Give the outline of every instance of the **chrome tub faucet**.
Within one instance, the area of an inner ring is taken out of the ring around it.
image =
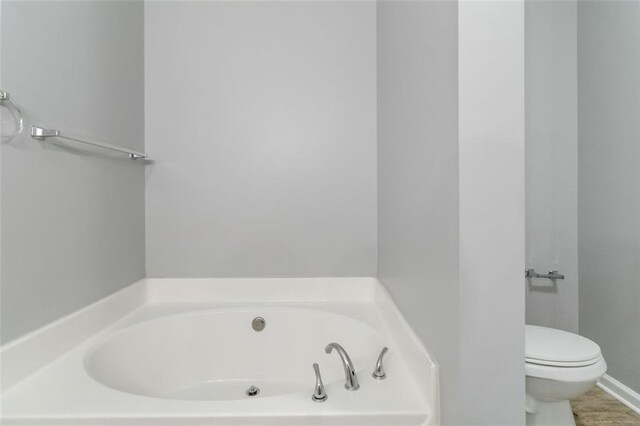
[[[343,347],[337,343],[331,343],[326,346],[325,350],[327,354],[331,353],[334,348],[339,355],[343,364],[345,375],[345,387],[347,390],[354,391],[359,389],[359,385],[355,369],[351,360],[349,356]]]

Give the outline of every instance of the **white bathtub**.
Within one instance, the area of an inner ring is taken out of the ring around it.
[[[144,280],[111,297],[2,348],[3,383],[2,410],[3,424],[110,425],[114,424],[301,425],[433,425],[438,423],[438,373],[436,364],[405,323],[383,288],[373,279],[274,279],[270,280]],[[357,391],[346,390],[344,369],[337,353],[325,354],[325,346],[332,341],[341,344],[351,357],[361,386]],[[311,399],[315,382],[313,363],[319,364],[328,399],[320,404]],[[384,360],[387,379],[375,380],[371,374],[380,351],[386,346],[390,349]],[[266,322],[262,332],[252,329],[252,319],[262,317]],[[260,390],[254,397],[245,393],[252,385]]]

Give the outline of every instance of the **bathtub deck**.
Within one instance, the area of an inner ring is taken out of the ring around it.
[[[2,395],[2,414],[3,424],[145,425],[179,424],[236,425],[321,425],[332,424],[355,425],[413,425],[417,426],[437,424],[436,394],[431,402],[425,395],[425,388],[437,391],[437,383],[420,383],[414,375],[409,374],[416,362],[426,363],[425,354],[413,354],[413,360],[396,364],[402,366],[388,372],[387,380],[377,381],[372,378],[367,366],[359,371],[360,390],[353,392],[346,391],[341,383],[328,384],[326,388],[329,399],[322,404],[313,402],[310,397],[313,387],[311,382],[308,392],[249,399],[214,401],[163,399],[126,393],[105,386],[91,378],[84,369],[85,353],[106,335],[134,324],[181,313],[253,306],[257,311],[282,307],[322,310],[347,316],[370,325],[381,333],[390,348],[389,356],[404,357],[407,344],[398,340],[402,333],[389,324],[386,316],[390,315],[388,307],[380,306],[380,297],[367,286],[359,291],[356,287],[349,296],[342,295],[296,300],[286,300],[270,295],[267,300],[240,301],[234,297],[226,298],[215,295],[203,299],[201,291],[190,292],[183,288],[179,296],[165,294],[166,288],[161,288],[149,296],[146,302],[57,359],[20,381]],[[434,363],[426,367],[438,372]]]

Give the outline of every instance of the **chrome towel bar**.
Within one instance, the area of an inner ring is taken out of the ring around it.
[[[51,137],[65,139],[94,146],[119,152],[129,155],[129,158],[134,160],[147,157],[146,153],[139,152],[123,148],[109,144],[95,141],[91,141],[72,136],[55,129],[47,129],[36,126],[31,126],[31,137],[34,139],[43,141]]]
[[[544,274],[536,273],[534,269],[532,268],[527,268],[529,269],[525,269],[525,277],[530,278],[544,278],[553,280],[558,279],[565,279],[565,276],[559,273],[558,270],[551,270],[546,274]]]

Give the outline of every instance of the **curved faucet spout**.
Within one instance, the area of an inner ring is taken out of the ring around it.
[[[326,353],[330,354],[334,348],[339,355],[343,364],[345,375],[345,387],[347,390],[354,391],[359,389],[359,385],[355,369],[351,360],[349,356],[343,347],[339,344],[334,342],[327,345],[325,349]]]

